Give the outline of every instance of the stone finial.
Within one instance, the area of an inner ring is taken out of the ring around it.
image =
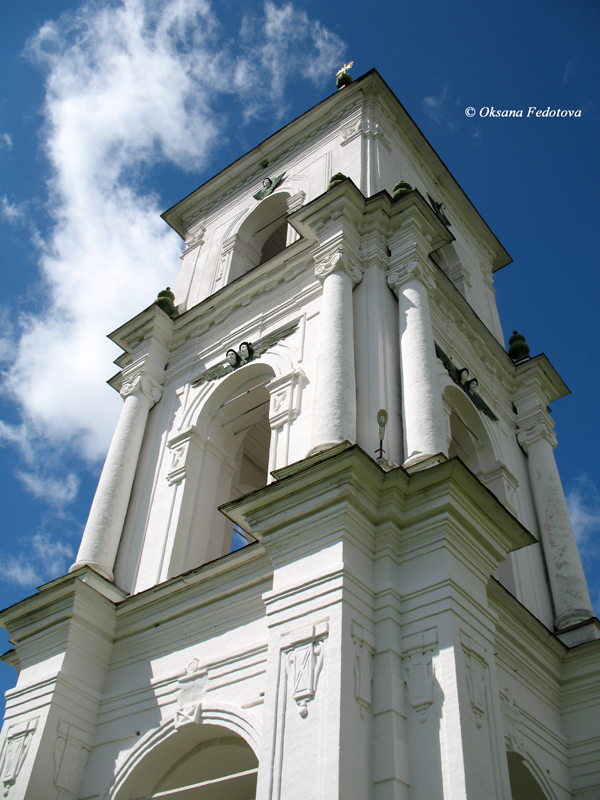
[[[174,303],[175,296],[168,286],[166,289],[159,292],[156,301],[155,299],[155,304],[159,306],[167,315],[171,316],[176,310]]]
[[[353,79],[349,74],[348,70],[352,67],[354,62],[352,61],[348,63],[343,65],[341,69],[337,71],[336,76],[336,85],[338,90],[346,86],[351,84]]]
[[[346,180],[347,176],[346,176],[340,172],[333,174],[330,179],[328,187],[328,190],[332,188]]]
[[[401,180],[394,186],[392,197],[395,200],[399,198],[412,191],[413,187],[405,181]]]
[[[523,335],[514,330],[512,335],[509,339],[509,346],[508,355],[515,363],[523,360],[529,358],[530,348],[527,344]]]

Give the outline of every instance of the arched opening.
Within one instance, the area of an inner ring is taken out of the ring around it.
[[[540,785],[526,765],[522,756],[514,752],[508,752],[507,754],[512,800],[549,800],[548,796],[542,789]]]
[[[217,725],[187,725],[149,752],[139,763],[117,793],[114,800],[136,800],[160,795],[161,799],[182,798],[189,800],[251,800],[255,797],[258,766],[257,757],[246,741],[232,731]]]
[[[287,201],[289,197],[288,193],[276,192],[263,200],[249,215],[244,221],[235,237],[235,242],[232,252],[231,262],[226,283],[230,283],[254,267],[267,261],[279,254],[294,239],[294,233],[286,221],[286,217],[289,212]]]
[[[449,243],[441,249],[431,254],[432,260],[437,264],[453,283],[463,296],[468,300],[468,291],[470,287],[469,274],[465,267],[461,263],[453,243]]]
[[[266,485],[268,481],[271,430],[269,422],[270,395],[266,384],[274,378],[274,370],[263,362],[255,362],[242,367],[231,374],[217,387],[200,412],[192,439],[195,450],[189,453],[188,458],[194,465],[186,482],[180,515],[180,525],[173,551],[169,573],[169,577],[194,568],[227,554],[253,540],[238,530],[234,531],[233,523],[218,511],[219,506]]]
[[[496,464],[496,459],[491,442],[477,411],[470,401],[458,387],[451,386],[446,389],[445,398],[446,409],[449,413],[449,422],[451,439],[449,445],[449,458],[457,457],[477,476],[483,480],[486,472]]]

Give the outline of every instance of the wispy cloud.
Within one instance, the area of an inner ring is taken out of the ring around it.
[[[444,85],[440,92],[436,95],[425,96],[422,101],[422,107],[425,114],[436,123],[447,127],[452,130],[456,129],[457,125],[455,121],[456,115],[455,108],[459,102],[451,96],[448,85]]]
[[[577,54],[571,58],[567,64],[563,76],[562,81],[562,85],[565,85],[567,82],[573,69],[574,65],[578,58]]]
[[[572,485],[566,495],[568,508],[588,582],[596,615],[600,616],[600,491],[594,482],[586,475],[582,475]]]
[[[244,51],[236,59],[235,86],[244,99],[246,119],[256,116],[267,103],[273,106],[279,106],[277,115],[281,118],[286,108],[281,105],[291,70],[321,86],[340,67],[345,45],[336,35],[326,29],[317,21],[310,21],[305,11],[296,10],[291,2],[279,7],[269,1],[264,4],[264,17],[245,16],[242,24],[240,40]]]
[[[68,544],[55,538],[46,533],[40,532],[33,536],[27,543],[27,549],[16,556],[12,555],[4,555],[0,557],[0,575],[7,581],[22,587],[32,587],[65,572],[73,557],[74,551]]]
[[[75,474],[69,472],[62,480],[52,476],[44,476],[31,472],[18,471],[17,476],[31,494],[38,499],[42,499],[54,506],[63,506],[72,503],[76,496],[79,485],[79,480]]]
[[[22,222],[25,218],[26,203],[22,203],[10,202],[6,196],[3,196],[0,200],[0,216],[7,222],[12,224]]]
[[[24,449],[24,436],[30,448],[44,441],[58,448],[68,445],[72,451],[93,462],[105,453],[121,403],[113,391],[101,386],[117,353],[104,335],[152,301],[159,289],[174,282],[179,263],[181,240],[160,220],[161,201],[141,185],[140,174],[161,162],[194,172],[205,168],[223,141],[228,124],[221,110],[224,96],[234,102],[238,118],[263,112],[276,116],[290,81],[298,80],[297,63],[303,77],[317,84],[342,59],[344,46],[340,39],[290,3],[280,6],[268,1],[256,16],[244,19],[243,35],[234,40],[207,0],[123,0],[104,4],[90,3],[43,26],[28,44],[28,55],[46,70],[43,147],[51,169],[49,207],[52,223],[48,232],[35,240],[41,251],[40,268],[47,302],[41,313],[24,313],[15,342],[15,358],[4,374],[3,392],[18,405],[24,422],[14,428],[5,423],[0,436]],[[45,472],[35,479],[26,478],[21,476],[30,491],[46,497],[61,496]],[[2,206],[5,219],[19,220],[22,207],[6,199]]]
[[[0,149],[6,148],[10,150],[13,146],[12,138],[9,133],[5,132],[0,134]]]

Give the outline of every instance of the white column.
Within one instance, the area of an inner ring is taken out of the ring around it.
[[[447,456],[447,443],[444,434],[444,414],[429,306],[427,283],[434,287],[434,279],[428,275],[428,267],[415,252],[416,247],[409,252],[407,260],[403,260],[387,273],[387,281],[398,297],[399,313],[399,327],[405,457],[404,465],[408,466],[440,453]]]
[[[313,411],[311,448],[309,455],[346,440],[356,443],[356,397],[353,328],[353,287],[362,279],[362,271],[357,267],[351,266],[342,252],[336,252],[332,257],[316,266],[315,275],[324,283],[320,314],[319,341]]]
[[[539,418],[521,426],[517,435],[518,440],[528,455],[528,468],[539,522],[540,532],[554,604],[556,629],[561,630],[593,617],[588,589],[569,516],[565,498],[553,451],[557,442],[549,421]]]
[[[71,572],[86,564],[109,580],[113,580],[113,568],[122,532],[149,410],[161,398],[161,390],[158,385],[145,376],[139,374],[122,386],[121,393],[125,401],[107,456],[92,505],[76,561],[69,570]]]

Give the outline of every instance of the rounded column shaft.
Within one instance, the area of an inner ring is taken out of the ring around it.
[[[429,277],[418,259],[412,258],[408,263],[387,273],[388,283],[398,296],[400,353],[404,439],[404,465],[409,466],[441,453],[447,457],[447,443],[444,433],[444,414],[429,306],[428,290],[425,282]]]
[[[109,580],[113,580],[113,569],[128,506],[149,410],[160,397],[160,390],[144,378],[139,376],[132,382],[124,385],[121,392],[125,400],[100,478],[76,560],[69,572],[85,565],[89,566]]]
[[[560,630],[593,617],[588,589],[573,531],[563,490],[553,451],[554,435],[546,432],[544,426],[538,425],[529,429],[522,429],[517,436],[528,455],[528,468],[539,522],[540,532],[554,604],[556,629]]]
[[[317,452],[345,440],[355,443],[356,439],[356,397],[353,328],[353,306],[352,289],[362,275],[359,269],[350,267],[343,255],[338,252],[327,264],[318,266],[315,273],[323,282],[323,294],[320,314],[319,341],[319,352],[317,360],[315,394],[313,409],[311,453]]]
[[[446,453],[446,444],[443,434],[443,408],[438,375],[438,369],[429,310],[427,289],[420,280],[413,278],[400,287],[398,295],[399,305],[400,351],[405,441],[405,463],[417,460],[439,453]]]

